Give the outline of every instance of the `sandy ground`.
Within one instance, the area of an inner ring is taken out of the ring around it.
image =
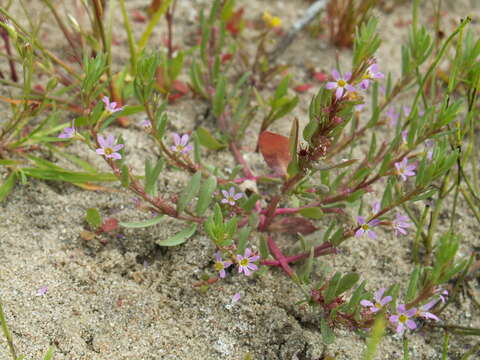
[[[325,348],[321,341],[319,318],[314,309],[295,305],[303,294],[277,269],[255,277],[230,276],[205,294],[201,294],[192,286],[204,272],[212,273],[213,246],[205,236],[197,235],[185,244],[174,248],[160,248],[154,243],[179,229],[179,223],[168,220],[155,227],[142,230],[125,230],[120,234],[89,241],[82,240],[79,235],[86,225],[84,220],[86,209],[97,206],[105,217],[112,216],[125,221],[145,219],[150,215],[136,210],[132,195],[118,188],[111,192],[89,192],[61,183],[30,180],[27,185],[17,186],[6,202],[0,204],[0,293],[18,352],[26,355],[26,359],[39,359],[50,345],[56,346],[55,359],[81,360],[88,359],[242,359],[249,353],[256,359],[293,359],[316,360],[326,353],[339,360],[359,359],[365,345],[364,340],[347,330],[337,329],[338,342]],[[406,283],[410,269],[409,242],[413,237],[395,238],[391,233],[381,232],[378,242],[368,239],[350,242],[340,255],[322,258],[316,268],[327,267],[340,271],[356,271],[368,280],[368,288],[372,290],[398,282]],[[323,41],[302,34],[281,59],[291,65],[297,83],[309,81],[306,70],[311,66],[328,71],[334,66],[336,50]],[[390,15],[380,13],[382,44],[377,59],[383,70],[399,75],[400,41],[406,41],[407,27],[397,25],[409,19],[408,6],[400,6]],[[112,131],[125,137],[128,164],[139,170],[153,144],[137,125]],[[281,16],[286,27],[309,5],[303,1],[249,1],[246,7],[247,17],[257,17],[265,8]],[[191,131],[206,107],[191,98],[169,107],[172,122],[169,131]],[[420,331],[410,337],[412,359],[440,359],[442,332],[424,333]],[[449,323],[480,327],[479,313],[467,296],[462,296],[441,316]],[[179,0],[177,43],[181,45],[194,30],[195,9],[209,2]],[[479,226],[463,203],[458,220],[463,239],[461,251],[466,256],[478,242]],[[452,30],[454,21],[474,10],[475,1],[456,1],[455,5],[446,3],[447,13],[443,19],[445,32]],[[378,359],[401,359],[401,341],[394,335],[384,337]],[[182,174],[169,169],[160,182],[161,191],[170,192],[186,181]],[[455,359],[473,344],[475,339],[451,336],[449,359]],[[81,145],[75,144],[67,149],[104,169],[101,159]],[[116,36],[121,43],[115,48],[117,65],[127,62],[127,41],[122,30]],[[305,121],[309,99],[318,87],[303,95],[294,115]],[[228,154],[209,155],[209,161],[222,161],[228,166],[234,164]],[[256,155],[247,155],[257,171],[268,171]],[[62,49],[53,32],[48,32],[54,50],[61,55]],[[351,54],[348,50],[339,53],[341,65],[348,66]],[[7,349],[3,337],[0,341],[0,359],[8,359]],[[163,27],[156,30],[152,46],[157,47],[164,31]],[[242,294],[241,302],[229,307],[231,296],[238,291]],[[127,1],[130,10],[144,6],[147,1]],[[293,238],[280,239],[283,248],[293,248]],[[448,225],[449,215],[447,211],[441,216],[441,229]],[[289,128],[288,120],[275,126],[277,131],[284,131]],[[45,296],[35,296],[43,285],[49,288]],[[35,9],[43,9],[39,1],[31,1]],[[479,292],[479,282],[471,282],[472,286]],[[138,124],[142,118],[132,121]]]

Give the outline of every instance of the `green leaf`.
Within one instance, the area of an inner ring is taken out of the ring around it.
[[[196,172],[192,177],[190,181],[180,195],[177,204],[177,212],[180,213],[184,211],[186,207],[195,196],[197,196],[198,192],[200,188],[201,176],[202,176],[201,172]]]
[[[348,273],[342,277],[337,286],[335,294],[336,297],[340,296],[343,293],[347,291],[355,285],[358,281],[360,277],[357,273]]]
[[[0,202],[4,201],[10,193],[12,190],[15,184],[17,176],[15,172],[11,172],[8,176],[4,183],[0,186]]]
[[[61,170],[56,170],[33,168],[22,168],[22,172],[27,175],[32,177],[46,180],[63,181],[74,183],[95,182],[107,182],[114,181],[118,180],[115,175],[108,173],[95,173],[77,172]]]
[[[197,224],[191,224],[189,227],[181,231],[175,235],[167,239],[157,241],[156,243],[161,246],[174,246],[179,245],[183,243],[191,237],[195,232],[197,228]]]
[[[198,137],[200,144],[207,148],[207,149],[214,150],[218,150],[222,149],[226,147],[226,145],[217,140],[206,128],[202,127],[198,127],[196,130],[196,133]]]
[[[210,176],[202,185],[200,189],[199,198],[196,207],[195,211],[198,216],[202,216],[205,212],[213,199],[213,194],[216,189],[217,185],[216,176]]]
[[[411,274],[408,285],[406,296],[405,298],[405,302],[409,302],[413,300],[415,298],[417,290],[417,286],[420,274],[420,266],[418,265],[417,264]]]
[[[148,195],[155,196],[157,195],[157,188],[156,186],[159,175],[164,166],[164,162],[163,158],[159,158],[154,168],[152,170],[150,162],[147,158],[145,164],[145,191]]]
[[[213,111],[214,115],[218,118],[219,117],[223,114],[225,106],[226,100],[226,82],[227,84],[226,78],[222,75],[221,74],[217,82],[215,96],[213,100]]]
[[[324,216],[322,215],[324,214],[322,209],[318,207],[311,207],[307,208],[304,208],[299,211],[300,215],[301,215],[307,218],[314,219],[319,219]]]
[[[332,278],[330,280],[328,284],[327,290],[325,292],[325,302],[328,304],[332,302],[335,299],[336,295],[336,290],[338,285],[341,278],[341,274],[337,271]]]
[[[321,328],[322,339],[324,343],[324,344],[328,345],[333,343],[335,340],[335,335],[328,325],[326,319],[322,317],[321,320],[320,328]]]
[[[50,347],[47,352],[44,358],[44,360],[53,360],[54,348],[52,347]]]
[[[98,229],[102,224],[102,218],[98,209],[94,208],[88,208],[87,211],[86,216],[86,220],[89,225],[92,229]]]
[[[163,217],[163,215],[159,215],[161,216],[154,217],[154,218],[143,221],[135,222],[119,222],[119,225],[126,228],[140,228],[149,227],[155,225],[159,223]]]

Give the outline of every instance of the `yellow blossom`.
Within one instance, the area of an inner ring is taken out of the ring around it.
[[[262,18],[267,25],[272,28],[276,28],[281,26],[282,21],[279,17],[273,16],[268,12],[265,11]]]

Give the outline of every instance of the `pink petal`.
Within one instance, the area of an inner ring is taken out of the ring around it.
[[[191,145],[187,145],[183,150],[182,152],[185,153],[190,152],[193,148],[193,146]]]
[[[340,79],[340,75],[338,71],[335,69],[332,70],[332,75],[335,80],[339,80]]]
[[[113,147],[114,143],[115,143],[115,139],[113,135],[111,133],[107,138],[106,143],[108,147]]]
[[[258,255],[254,256],[252,256],[249,258],[251,262],[254,262],[259,260],[260,258],[260,256]]]
[[[239,193],[237,194],[236,194],[232,197],[236,200],[237,200],[241,198],[242,198],[243,194],[244,193]]]
[[[187,145],[189,139],[189,135],[187,134],[185,134],[181,137],[180,144],[184,146]]]
[[[254,270],[254,271],[258,269],[258,268],[255,264],[249,263],[247,266],[248,269],[253,270]]]
[[[380,302],[386,289],[387,288],[380,288],[376,293],[375,291],[374,298],[377,302]]]
[[[389,321],[393,323],[398,323],[399,319],[399,316],[397,315],[392,315],[391,317],[390,315]]]
[[[105,95],[102,99],[102,100],[107,107],[108,107],[108,106],[110,103],[110,99],[106,96]]]
[[[362,225],[366,223],[366,221],[364,217],[362,216],[357,216],[356,218],[359,224]]]
[[[327,82],[325,86],[325,88],[330,90],[335,88],[337,87],[337,83],[335,82]]]
[[[120,154],[115,152],[113,153],[108,157],[113,158],[117,160],[118,160],[122,158]]]
[[[391,301],[392,301],[392,297],[390,296],[388,296],[386,297],[380,301],[380,303],[383,307],[384,306]]]
[[[224,197],[221,201],[221,203],[225,204],[230,202],[225,198]]]
[[[250,257],[251,253],[251,249],[250,248],[246,248],[245,253],[245,257],[248,257],[246,258]]]
[[[96,149],[96,153],[100,155],[105,155],[104,149],[102,148],[98,148],[100,149]]]
[[[366,307],[374,307],[374,305],[371,301],[367,300],[363,300],[359,303],[363,306]]]
[[[345,72],[344,79],[346,81],[350,80],[352,74],[351,72],[347,72],[346,74]]]
[[[225,278],[226,274],[225,270],[223,269],[221,270],[220,270],[219,274],[220,278]]]
[[[396,329],[396,331],[398,335],[402,335],[404,331],[404,327],[403,324],[399,323]]]
[[[223,261],[222,260],[220,252],[217,251],[215,254],[215,258],[217,262]]]
[[[112,148],[114,152],[121,150],[124,146],[124,144],[118,144],[114,146],[112,147],[114,148]]]
[[[337,99],[340,99],[342,97],[344,90],[343,88],[339,87],[336,90],[335,95]]]
[[[377,239],[377,236],[375,232],[371,230],[367,230],[367,234],[369,238],[373,239]]]
[[[222,190],[222,193],[225,198],[226,198],[230,195],[229,194],[226,190]]]
[[[355,237],[359,237],[363,236],[363,235],[365,231],[361,228],[359,229],[355,232]]]
[[[175,145],[180,145],[181,141],[180,137],[178,133],[173,133],[173,137]]]
[[[406,324],[408,327],[408,328],[412,330],[416,328],[417,326],[415,322],[416,321],[411,320],[407,320],[406,323]]]
[[[97,140],[99,144],[102,148],[106,147],[106,143],[104,137],[101,135],[97,135]]]

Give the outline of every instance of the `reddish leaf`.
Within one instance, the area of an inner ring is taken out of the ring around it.
[[[223,54],[221,60],[222,64],[224,64],[230,60],[231,58],[232,60],[233,54],[231,53],[225,53],[227,54]]]
[[[313,87],[313,84],[305,83],[306,84],[302,84],[295,87],[294,88],[295,91],[301,93],[308,91],[309,89]]]
[[[138,9],[133,9],[131,13],[133,21],[136,22],[143,23],[147,21],[147,17],[141,13]]]
[[[173,90],[183,95],[186,95],[189,91],[189,87],[183,82],[176,80],[175,80],[172,85]]]
[[[288,217],[276,220],[269,226],[268,230],[274,232],[279,232],[293,234],[299,233],[304,235],[309,234],[315,231],[316,227],[312,223],[312,222],[307,219],[300,217]]]
[[[260,134],[259,141],[259,149],[263,156],[265,161],[269,167],[273,169],[277,174],[284,175],[287,173],[287,167],[291,160],[291,156],[289,148],[289,141],[288,137],[287,137],[267,131],[265,131]]]
[[[103,232],[109,232],[118,229],[118,220],[114,218],[109,218],[105,220],[101,226],[100,230]]]
[[[226,29],[234,36],[238,35],[238,33],[242,30],[243,24],[243,16],[244,10],[245,9],[241,8],[234,12],[228,21],[226,25]]]
[[[315,72],[313,75],[313,76],[317,81],[324,82],[328,80],[328,74],[327,74],[324,72]]]

